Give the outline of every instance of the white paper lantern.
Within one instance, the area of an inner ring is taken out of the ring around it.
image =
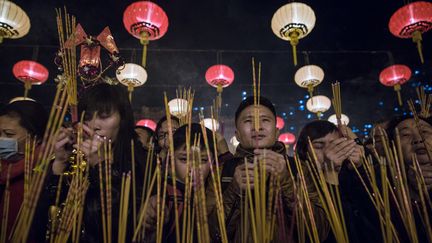
[[[141,66],[137,64],[131,63],[126,63],[126,64],[118,69],[116,73],[116,76],[120,83],[121,83],[129,88],[134,88],[143,85],[147,80],[148,75],[147,74],[146,70]]]
[[[301,38],[305,37],[311,32],[315,25],[316,19],[314,12],[309,6],[303,3],[295,2],[291,2],[281,7],[275,12],[271,21],[271,27],[275,35],[280,38],[286,41],[289,41],[293,48],[294,64],[295,66],[297,64],[296,51],[296,46]]]
[[[350,120],[349,121],[349,117],[344,114],[341,114],[341,121],[342,125],[348,125]],[[336,126],[338,125],[337,122],[336,114],[331,115],[328,119],[328,121],[336,125]]]
[[[188,101],[184,99],[177,98],[168,102],[169,109],[171,114],[174,116],[179,117],[183,117],[187,114],[188,110]]]
[[[201,123],[207,128],[213,131],[214,132],[218,131],[219,129],[219,122],[217,120],[210,118],[206,118],[204,119],[203,119]]]
[[[326,112],[331,106],[331,102],[329,98],[325,96],[321,95],[317,96],[310,97],[306,104],[307,108],[310,112],[316,113],[319,115],[322,113]]]
[[[324,77],[324,72],[319,66],[313,65],[307,65],[302,67],[295,73],[295,74],[294,78],[297,85],[303,88],[307,88],[311,98],[313,95],[313,88],[317,86],[323,81]]]
[[[14,39],[20,38],[24,36],[29,32],[30,28],[30,20],[26,13],[17,5],[12,2],[8,1],[1,0],[0,3],[0,43],[2,42],[3,38],[7,38]]]

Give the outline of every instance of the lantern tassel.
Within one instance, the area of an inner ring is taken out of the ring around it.
[[[296,47],[299,42],[299,38],[298,40],[299,35],[298,31],[295,30],[289,34],[290,39],[290,43],[292,47],[293,55],[294,66],[297,66],[297,58]]]
[[[134,91],[134,87],[133,84],[129,83],[131,84],[128,84],[128,89],[129,97],[129,101],[132,102],[132,92]]]
[[[146,65],[147,49],[148,43],[149,45],[149,41],[148,37],[149,37],[147,32],[142,32],[141,35],[140,43],[143,45],[142,60],[142,65],[145,69]]]
[[[223,87],[220,85],[218,85],[217,88],[217,95],[216,102],[217,108],[217,112],[221,110],[222,104],[222,95]]]
[[[394,89],[396,92],[397,93],[398,101],[399,106],[402,106],[403,105],[402,98],[400,91],[401,91],[401,87],[400,84],[396,84],[394,87]]]
[[[421,32],[417,30],[418,31],[414,31],[413,34],[412,38],[413,42],[417,44],[417,48],[420,58],[422,64],[424,63],[424,59],[422,51],[422,45],[421,40],[422,42],[422,36]]]
[[[25,86],[24,97],[25,98],[29,97],[28,96],[28,93],[32,86],[31,82],[29,81],[25,81],[24,88]]]

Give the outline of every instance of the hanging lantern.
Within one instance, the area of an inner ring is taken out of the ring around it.
[[[12,2],[5,0],[1,0],[0,3],[0,42],[1,44],[4,38],[16,39],[25,36],[29,32],[30,28],[30,22],[29,18],[25,12],[18,6]]]
[[[292,46],[293,53],[294,65],[297,65],[297,60],[296,47],[300,39],[306,36],[311,32],[315,25],[316,18],[313,10],[307,5],[303,3],[291,2],[279,8],[274,14],[272,18],[271,25],[274,34],[278,37],[286,41],[289,41]]]
[[[284,133],[280,134],[280,135],[278,139],[278,141],[282,142],[287,145],[291,145],[295,143],[296,139],[295,135],[291,133]]]
[[[222,100],[221,95],[223,88],[225,88],[232,84],[234,80],[234,74],[233,70],[229,67],[225,65],[214,65],[207,69],[205,76],[207,83],[212,86],[216,88],[217,88],[217,92],[218,94],[216,104],[219,109],[222,105]]]
[[[168,102],[169,112],[170,110],[171,115],[181,118],[185,116],[188,112],[188,101],[185,99],[177,98]]]
[[[164,36],[167,31],[169,23],[167,15],[161,7],[154,3],[149,1],[140,1],[132,3],[128,6],[124,12],[123,17],[123,22],[126,29],[129,33],[140,40],[140,42],[143,46],[142,62],[142,66],[145,68],[146,64],[147,46],[150,40],[156,40]]]
[[[321,95],[317,95],[319,96],[314,96],[308,99],[307,104],[306,102],[307,109],[311,112],[316,113],[318,117],[319,120],[321,116],[321,115],[328,110],[331,106],[331,102],[329,98],[325,96]]]
[[[13,70],[12,70],[15,77],[16,78],[24,83],[25,88],[24,97],[27,97],[28,93],[28,92],[31,88],[32,85],[40,85],[45,82],[48,78],[49,74],[48,70],[42,65],[34,61],[26,60],[25,60],[17,62],[13,67]]]
[[[350,120],[349,121],[349,117],[344,114],[341,114],[341,124],[344,125],[348,125]],[[328,121],[336,125],[337,127],[338,125],[336,114],[334,114],[332,115],[328,118]]]
[[[150,129],[155,132],[156,130],[157,125],[153,120],[149,119],[141,119],[143,120],[139,120],[136,124],[137,127],[146,127]]]
[[[294,78],[297,85],[303,88],[307,88],[310,97],[313,97],[313,91],[314,87],[318,86],[323,80],[324,78],[324,72],[319,66],[313,65],[307,65],[302,67],[295,73],[295,74]]]
[[[217,120],[210,118],[206,118],[201,121],[201,122],[204,126],[214,132],[218,131],[219,129],[219,122]]]
[[[276,128],[280,130],[282,130],[285,124],[283,118],[282,118],[278,116],[276,118]]]
[[[386,86],[393,87],[395,88],[393,89],[397,92],[398,102],[401,107],[402,105],[402,99],[400,91],[401,89],[401,85],[405,83],[410,79],[411,75],[411,71],[409,67],[405,65],[401,65],[397,64],[398,65],[393,65],[388,67],[381,71],[379,78],[381,83]]]
[[[426,32],[432,28],[432,3],[424,1],[418,1],[406,5],[400,8],[394,13],[390,19],[389,24],[389,29],[391,33],[397,37],[402,38],[411,38],[417,45],[418,52],[420,57],[421,63],[424,63],[424,60],[422,52],[422,33]]]
[[[131,101],[132,97],[132,93],[135,87],[138,87],[143,85],[147,80],[147,73],[145,69],[141,66],[133,63],[126,63],[125,65],[117,69],[116,76],[120,83],[128,87],[129,94],[129,98]]]

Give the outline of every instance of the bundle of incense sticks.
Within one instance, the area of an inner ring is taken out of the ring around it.
[[[432,103],[432,94],[426,95],[425,91],[423,86],[416,88],[417,95],[420,102],[421,107],[420,114],[418,114],[422,117],[427,118],[431,116],[430,109],[431,111]]]
[[[30,176],[31,180],[29,181],[28,196],[23,202],[20,211],[20,213],[16,220],[14,229],[10,239],[14,242],[26,242],[33,219],[35,210],[37,205],[44,181],[47,173],[54,149],[54,142],[67,110],[68,102],[67,104],[68,94],[62,83],[59,83],[50,113],[45,133],[41,143],[44,144],[35,161],[35,167]]]
[[[325,164],[321,165],[317,158],[311,141],[309,139],[309,148],[311,152],[309,155],[309,159],[310,163],[306,163],[308,169],[311,175],[313,183],[317,192],[320,203],[325,213],[330,225],[330,227],[335,237],[337,242],[349,242],[347,230],[344,216],[338,184],[331,185],[327,182],[326,175],[328,171],[335,171],[335,168],[328,168],[329,166]],[[330,163],[330,167],[334,166]]]
[[[180,89],[182,88],[178,88],[176,91],[176,98],[178,99],[182,99],[187,100],[187,107],[185,111],[183,107],[179,107],[183,105],[180,102],[176,105],[180,106],[176,108],[181,111],[182,111],[182,114],[185,114],[180,117],[178,117],[180,121],[180,126],[187,124],[190,119],[190,116],[192,116],[192,112],[194,95],[194,91],[190,88],[186,89],[187,88]],[[167,104],[165,104],[167,109],[169,114],[169,108]]]
[[[345,124],[341,124],[342,106],[341,101],[340,88],[340,84],[337,80],[336,82],[332,84],[332,91],[333,95],[332,102],[334,110],[336,115],[337,121],[337,123],[339,127]]]
[[[2,222],[0,232],[1,233],[0,238],[0,242],[2,243],[6,243],[7,235],[8,217],[10,198],[10,178],[11,164],[9,164],[7,168],[7,174],[6,183],[4,191],[4,195],[2,218]]]
[[[126,242],[126,235],[128,222],[127,220],[128,216],[129,198],[130,192],[131,176],[129,172],[127,175],[123,172],[121,187],[120,205],[119,210],[118,234],[118,241],[116,242]]]
[[[103,240],[108,243],[112,242],[112,183],[112,173],[111,169],[112,159],[112,147],[111,140],[105,140],[103,146],[103,158],[104,158],[103,162],[99,163],[99,185],[100,189],[101,209],[101,213]],[[99,149],[98,155],[101,153]]]
[[[61,9],[56,9],[56,17],[59,40],[60,54],[62,61],[63,73],[60,82],[65,82],[67,91],[69,95],[68,102],[70,106],[71,110],[72,118],[72,122],[78,121],[78,115],[77,106],[78,102],[77,87],[77,71],[76,48],[75,44],[67,48],[65,46],[66,41],[74,35],[76,27],[76,20],[75,16],[69,15],[65,6],[64,9],[64,21],[63,18]]]
[[[412,100],[409,100],[408,102],[409,108],[414,118],[416,128],[421,136],[422,142],[424,145],[426,149],[429,160],[431,160],[432,162],[432,148],[430,142],[426,139],[424,135],[422,126],[420,123],[420,119],[418,114],[417,113]]]

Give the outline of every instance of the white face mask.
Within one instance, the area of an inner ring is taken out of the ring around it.
[[[18,143],[17,139],[13,138],[8,138],[0,137],[0,158],[3,160],[10,160],[14,158],[18,153]]]

